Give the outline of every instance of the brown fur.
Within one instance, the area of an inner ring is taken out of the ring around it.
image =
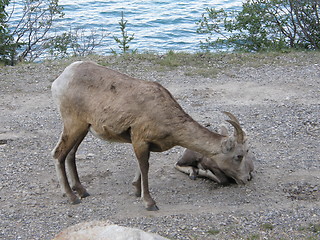
[[[64,127],[59,141],[53,152],[57,173],[61,187],[72,203],[78,203],[79,199],[73,192],[68,182],[65,164],[69,169],[72,188],[77,191],[81,198],[89,195],[79,180],[75,162],[75,152],[88,131],[105,140],[128,143],[132,143],[139,165],[139,169],[133,182],[136,189],[136,195],[141,195],[148,210],[158,210],[155,201],[150,197],[148,182],[149,156],[151,151],[164,151],[178,145],[197,151],[209,157],[217,156],[222,161],[228,159],[241,150],[241,143],[237,143],[232,137],[225,136],[212,132],[201,126],[186,113],[168,91],[158,83],[139,80],[96,64],[92,62],[76,62],[67,67],[64,71],[52,84],[52,94],[59,107]]]
[[[186,149],[181,157],[175,165],[176,169],[189,175],[190,179],[194,180],[198,177],[204,177],[209,178],[218,183],[225,185],[234,182],[234,181],[239,184],[244,184],[252,179],[252,173],[254,169],[254,164],[255,158],[253,154],[248,149],[247,153],[243,156],[242,160],[234,159],[231,166],[227,164],[221,165],[215,161],[215,158],[208,158],[201,154],[188,149]],[[236,169],[231,174],[230,169]],[[224,163],[228,163],[227,161]]]

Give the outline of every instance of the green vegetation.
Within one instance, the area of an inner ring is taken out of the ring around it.
[[[320,223],[310,223],[309,225],[305,225],[298,227],[298,231],[307,233],[309,236],[304,239],[310,240],[314,240],[319,239],[320,229]]]
[[[209,233],[207,234],[216,235],[220,233],[220,230],[216,229],[212,229],[207,231]]]
[[[118,45],[118,46],[123,54],[127,53],[130,47],[129,48],[129,44],[134,38],[134,34],[133,34],[130,36],[128,36],[128,34],[126,30],[128,20],[124,20],[124,14],[122,11],[121,15],[121,19],[118,23],[120,26],[121,34],[121,38],[119,38],[115,36],[113,36],[113,38],[116,42]],[[117,54],[117,52],[113,49],[111,49],[113,54]],[[137,50],[133,50],[132,53],[135,53],[136,51]]]
[[[254,234],[252,235],[248,237],[247,236],[247,240],[256,240],[260,239],[260,235],[258,234]]]
[[[0,1],[0,62],[7,63],[8,61],[8,56],[10,55],[10,51],[12,39],[12,37],[10,34],[7,23],[6,22],[8,15],[5,10],[6,6],[9,4],[9,0],[4,0]]]
[[[320,5],[318,0],[306,0],[302,1],[290,0],[247,0],[243,3],[241,11],[228,11],[221,9],[207,8],[206,12],[198,22],[198,33],[208,35],[204,43],[202,41],[202,48],[206,50],[228,48],[233,50],[250,51],[280,51],[292,48],[297,49],[320,49]]]
[[[65,32],[52,38],[48,39],[45,44],[45,48],[51,59],[65,58],[71,56],[85,56],[93,54],[96,47],[100,46],[102,41],[107,35],[103,29],[101,29],[99,34],[93,29],[88,33],[83,29],[77,28],[72,30],[71,28],[69,32]]]
[[[275,63],[281,54],[299,50],[320,50],[320,25],[319,0],[311,0],[297,1],[291,0],[245,0],[241,10],[229,12],[223,9],[217,10],[213,8],[207,8],[206,12],[198,22],[198,33],[208,35],[206,41],[202,42],[202,47],[205,51],[194,54],[170,51],[162,56],[152,53],[145,53],[137,54],[137,49],[131,50],[129,45],[134,38],[134,34],[128,34],[127,29],[128,21],[124,19],[123,11],[119,23],[121,35],[118,37],[114,35],[112,37],[118,45],[118,50],[111,49],[113,54],[123,56],[122,61],[132,58],[137,60],[147,58],[156,65],[151,67],[159,71],[171,70],[183,66],[188,68],[185,74],[189,76],[200,75],[206,77],[215,77],[226,64],[241,65],[242,60],[255,67],[270,63]],[[102,40],[108,35],[103,30],[98,33],[94,30],[88,33],[80,29],[72,29],[59,35],[53,35],[52,30],[54,21],[63,17],[63,8],[58,4],[58,0],[23,0],[24,10],[18,25],[14,28],[10,20],[15,8],[11,6],[7,12],[6,10],[10,5],[10,0],[1,0],[0,5],[0,63],[13,65],[23,61],[34,61],[42,56],[52,59],[80,56],[82,57],[94,54],[94,49],[101,45]],[[227,49],[235,50],[235,55],[210,53],[211,49]],[[243,51],[252,52],[267,51],[269,55],[257,55],[243,54]]]
[[[320,223],[316,224],[310,224],[309,229],[314,233],[320,233]]]
[[[246,53],[242,52],[226,53],[221,53],[201,52],[197,53],[175,52],[171,51],[162,55],[154,53],[144,53],[112,55],[105,56],[99,55],[91,55],[80,57],[76,56],[67,58],[60,62],[65,65],[65,67],[75,60],[92,60],[102,65],[117,69],[123,72],[130,72],[138,70],[138,72],[151,72],[155,71],[161,73],[161,72],[176,71],[180,72],[187,76],[198,76],[208,78],[216,78],[220,74],[224,74],[235,78],[233,69],[247,67],[258,68],[271,65],[292,67],[293,66],[302,66],[306,65],[319,64],[320,52],[318,51],[293,51],[285,53],[277,52]],[[55,64],[60,63],[55,61]]]
[[[274,228],[274,226],[270,223],[265,223],[263,224],[259,227],[263,230],[273,230]]]
[[[57,0],[22,0],[23,8],[23,12],[18,22],[13,25],[11,22],[11,18],[15,12],[14,11],[14,2],[13,2],[9,11],[5,10],[9,6],[10,0],[6,0],[4,1],[0,1],[0,31],[1,35],[0,40],[0,58],[3,63],[13,65],[17,62],[26,60],[33,61],[39,57],[43,53],[45,44],[50,38],[48,34],[53,25],[54,20],[63,17],[62,7],[60,7]]]
[[[17,24],[12,22],[12,17],[15,13],[15,2],[8,0],[2,0],[0,3],[0,62],[6,65],[15,65],[16,63],[25,61],[32,62],[38,59],[44,55],[53,59],[59,58],[63,58],[71,56],[83,56],[93,54],[93,50],[99,45],[106,36],[102,28],[98,35],[93,29],[86,33],[83,29],[72,29],[59,35],[54,34],[52,30],[55,21],[64,17],[63,9],[59,4],[59,0],[22,0],[23,11]]]

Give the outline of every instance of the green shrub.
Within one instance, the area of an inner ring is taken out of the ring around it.
[[[218,49],[224,48],[236,50],[253,51],[281,50],[290,48],[303,49],[320,49],[320,4],[318,0],[303,0],[299,1],[293,0],[246,0],[242,6],[242,10],[238,11],[228,11],[221,9],[207,8],[201,19],[197,22],[198,26],[197,32],[200,34],[205,34],[209,35],[204,42],[201,42],[203,50],[209,50],[213,48]]]
[[[43,53],[45,42],[51,39],[48,35],[48,33],[52,26],[55,19],[63,17],[62,8],[58,3],[58,0],[24,0],[20,3],[23,4],[23,12],[18,22],[13,25],[11,17],[15,14],[15,7],[10,5],[10,0],[0,1],[0,31],[1,35],[0,40],[0,60],[6,63],[13,65],[17,62],[26,60],[29,61],[33,61]],[[5,7],[11,7],[10,11],[10,15],[6,14]],[[10,27],[11,31],[8,30]]]
[[[10,50],[12,46],[11,45],[13,40],[8,27],[6,20],[8,16],[7,11],[6,13],[5,9],[9,4],[10,1],[8,0],[4,0],[0,1],[0,62],[7,64],[9,63],[10,56],[11,50]]]
[[[126,30],[128,20],[124,20],[124,14],[122,11],[121,15],[121,19],[118,23],[120,27],[121,35],[121,37],[113,36],[113,38],[116,42],[117,43],[119,48],[123,54],[127,53],[128,52],[130,47],[129,44],[134,38],[134,34],[133,34],[130,36],[128,36],[128,34]],[[116,55],[117,54],[116,50],[112,49],[111,48],[112,53]],[[136,51],[137,50],[133,50],[132,53],[135,53]]]

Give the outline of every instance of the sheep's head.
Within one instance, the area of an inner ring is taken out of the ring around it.
[[[234,136],[229,136],[227,128],[223,127],[221,129],[221,134],[226,136],[221,145],[222,152],[213,157],[213,160],[218,167],[218,169],[226,175],[226,176],[235,180],[237,184],[245,184],[252,179],[252,173],[254,169],[253,163],[255,160],[255,155],[251,152],[247,143],[247,138],[245,133],[240,126],[239,122],[231,113],[225,112],[224,113],[229,116],[230,120],[226,120],[234,127]]]

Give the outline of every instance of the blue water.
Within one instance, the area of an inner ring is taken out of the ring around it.
[[[200,40],[204,40],[205,36],[196,33],[197,27],[195,22],[199,20],[204,12],[206,7],[210,7],[230,9],[239,9],[242,4],[242,0],[218,0],[214,1],[202,0],[187,0],[183,1],[171,0],[133,0],[123,1],[111,0],[107,1],[87,0],[59,0],[60,3],[64,8],[65,17],[57,23],[55,30],[58,33],[72,29],[80,28],[84,34],[89,34],[93,31],[98,35],[102,33],[102,29],[107,36],[96,50],[99,54],[107,54],[111,48],[117,49],[117,45],[112,37],[114,35],[120,37],[121,32],[118,23],[121,18],[121,12],[124,12],[124,19],[128,21],[127,27],[128,35],[134,34],[134,40],[129,44],[131,49],[137,49],[138,52],[151,51],[162,53],[169,51],[169,50],[194,52],[200,50]]]

